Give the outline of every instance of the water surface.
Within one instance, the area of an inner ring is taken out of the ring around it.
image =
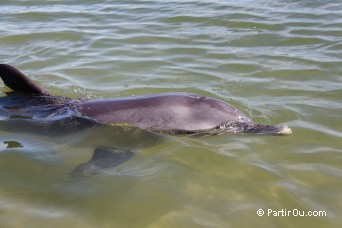
[[[257,122],[271,124],[284,123],[293,129],[293,135],[286,137],[273,137],[249,135],[202,137],[166,136],[157,142],[135,147],[139,154],[126,163],[88,178],[71,178],[70,171],[77,165],[88,160],[95,146],[111,143],[111,137],[126,143],[144,141],[144,136],[135,135],[131,141],[128,135],[106,130],[88,131],[75,134],[52,137],[26,132],[14,132],[0,127],[0,227],[244,227],[342,227],[342,159],[342,123],[341,119],[342,101],[342,3],[338,0],[314,1],[274,1],[260,0],[226,1],[210,0],[188,1],[71,1],[22,1],[2,1],[0,8],[0,62],[13,64],[53,94],[78,98],[101,98],[176,91],[196,93],[220,99],[235,105]],[[267,209],[280,210],[325,211],[327,216],[267,216]],[[264,209],[266,214],[261,217],[257,215],[257,209]]]

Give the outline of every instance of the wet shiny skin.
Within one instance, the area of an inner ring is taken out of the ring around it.
[[[114,99],[102,100],[90,100],[79,103],[79,112],[86,116],[92,117],[101,122],[108,123],[128,123],[144,129],[159,130],[178,130],[191,131],[212,129],[221,125],[225,122],[243,120],[248,122],[251,121],[246,115],[236,108],[222,101],[193,94],[181,93],[163,93],[165,94],[149,95]]]

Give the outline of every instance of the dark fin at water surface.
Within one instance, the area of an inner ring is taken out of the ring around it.
[[[117,148],[111,148],[106,147],[102,148],[98,148],[94,150],[92,158],[86,163],[81,164],[74,168],[70,175],[73,177],[79,177],[90,176],[95,174],[99,171],[111,168],[113,168],[127,161],[134,156],[134,152]]]
[[[35,83],[25,75],[21,72],[15,68],[7,64],[0,64],[0,76],[4,82],[7,87],[8,87],[15,92],[28,93],[28,94],[45,95],[49,95],[49,93],[44,89],[40,86]]]

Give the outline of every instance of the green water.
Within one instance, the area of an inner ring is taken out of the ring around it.
[[[10,132],[0,127],[0,227],[252,227],[342,227],[342,221],[342,76],[342,2],[338,0],[314,1],[272,1],[262,0],[222,1],[216,0],[182,1],[59,1],[0,1],[0,62],[14,65],[52,93],[60,96],[99,98],[177,91],[196,93],[220,99],[235,105],[257,122],[272,124],[287,124],[295,132],[289,137],[272,137],[252,135],[242,135],[203,137],[167,136],[155,142],[135,149],[139,153],[133,158],[120,166],[87,178],[71,178],[70,171],[77,165],[90,159],[94,146],[111,143],[108,129],[56,137],[20,132]],[[324,211],[326,216],[299,216],[268,213],[268,209],[296,212]],[[129,134],[118,134],[117,139],[129,144],[144,140],[138,134],[131,143]],[[256,215],[259,208],[266,212],[263,216]]]

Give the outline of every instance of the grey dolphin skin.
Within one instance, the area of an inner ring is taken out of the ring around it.
[[[28,119],[48,124],[50,122],[54,121],[60,124],[60,128],[70,129],[74,127],[71,123],[79,122],[78,126],[86,127],[93,124],[116,125],[128,125],[154,132],[174,134],[214,134],[249,133],[272,135],[288,135],[292,133],[291,129],[286,126],[270,125],[259,124],[255,123],[241,111],[228,103],[215,99],[194,94],[184,93],[167,93],[108,99],[96,99],[92,100],[78,99],[73,99],[51,95],[44,89],[14,67],[7,64],[0,64],[0,75],[5,85],[12,90],[4,97],[0,97],[0,116],[2,120],[8,118],[8,122],[13,119],[19,121]],[[95,156],[98,164],[99,155]],[[115,151],[115,157],[120,157]],[[39,124],[36,126],[40,127],[43,125]]]

